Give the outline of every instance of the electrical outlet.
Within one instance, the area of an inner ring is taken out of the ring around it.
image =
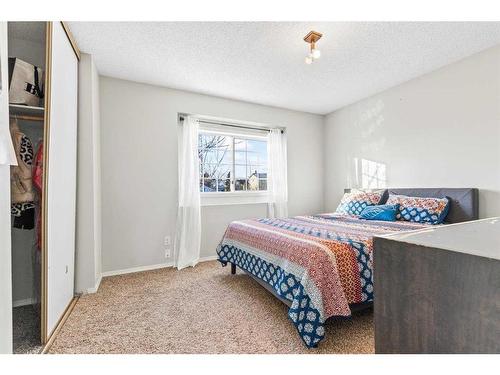
[[[165,249],[165,258],[170,258],[171,256],[171,252],[170,248],[166,248],[168,249]]]
[[[164,241],[164,245],[166,246],[170,246],[171,244],[171,237],[169,236],[165,236]]]

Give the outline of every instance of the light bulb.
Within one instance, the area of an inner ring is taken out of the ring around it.
[[[321,54],[320,50],[317,49],[313,49],[311,52],[312,57],[315,59],[316,59],[320,58]]]
[[[306,56],[305,59],[305,63],[307,64],[311,64],[313,61],[312,57],[308,56]]]

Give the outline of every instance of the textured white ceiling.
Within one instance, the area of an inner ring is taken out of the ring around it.
[[[100,74],[130,80],[256,103],[321,114],[326,114],[346,105],[500,43],[500,22],[462,22],[456,23],[434,22],[335,22],[323,23],[283,22],[90,22],[69,22],[81,51],[93,54]],[[312,29],[324,34],[318,44],[323,56],[310,66],[303,62],[308,48],[302,37]]]

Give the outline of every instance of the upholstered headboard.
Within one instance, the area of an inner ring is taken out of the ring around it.
[[[445,219],[445,223],[456,223],[474,220],[479,218],[478,198],[479,192],[477,188],[389,188],[385,190],[382,200],[382,204],[387,201],[389,194],[396,194],[410,196],[440,198],[447,197],[451,200],[449,212]],[[351,189],[345,189],[345,192],[349,192]]]

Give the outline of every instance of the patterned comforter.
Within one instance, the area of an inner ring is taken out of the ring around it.
[[[278,295],[292,302],[288,314],[307,347],[316,347],[325,336],[324,323],[329,317],[338,316],[349,317],[351,313],[349,305],[373,300],[373,285],[372,264],[373,236],[395,232],[419,229],[427,225],[403,221],[390,222],[361,220],[355,217],[335,214],[325,214],[312,216],[301,216],[284,219],[256,219],[231,222],[217,250],[218,258],[222,264],[233,263],[270,285]]]

